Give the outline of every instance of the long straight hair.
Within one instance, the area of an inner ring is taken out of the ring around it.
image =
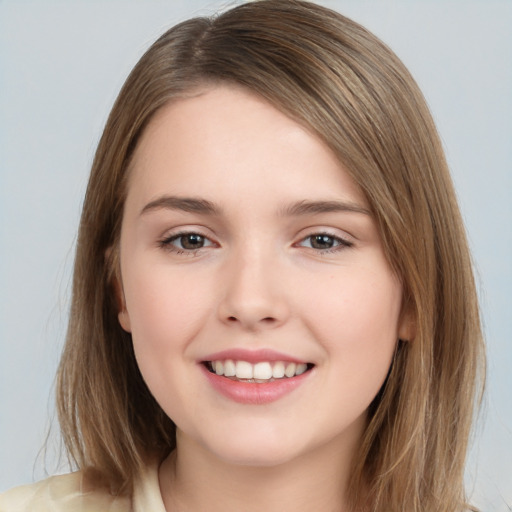
[[[464,228],[439,138],[424,98],[407,70],[390,49],[361,26],[329,9],[297,0],[262,0],[241,5],[213,18],[196,18],[179,24],[160,37],[141,58],[125,82],[108,119],[94,159],[80,226],[75,263],[70,321],[57,384],[59,418],[67,450],[80,469],[93,468],[121,492],[128,492],[149,456],[163,458],[175,448],[175,426],[152,397],[137,368],[130,336],[118,325],[114,283],[118,265],[118,248],[129,164],[143,130],[162,106],[205,84],[237,84],[258,95],[321,138],[335,154],[365,194],[378,227],[388,261],[403,284],[403,313],[412,316],[416,327],[415,339],[399,341],[386,383],[370,406],[368,424],[353,464],[349,492],[354,511],[456,512],[467,508],[463,484],[464,467],[474,410],[483,385],[484,353],[474,279]]]

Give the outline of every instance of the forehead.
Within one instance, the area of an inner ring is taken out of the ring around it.
[[[139,142],[130,167],[129,196],[135,192],[147,200],[160,193],[189,194],[191,189],[205,197],[221,190],[223,194],[242,197],[247,195],[265,197],[271,191],[280,190],[286,195],[303,194],[305,190],[328,199],[339,199],[341,194],[363,203],[365,199],[336,156],[319,137],[253,93],[241,87],[223,85],[196,90],[186,97],[175,100],[160,109],[148,125]]]

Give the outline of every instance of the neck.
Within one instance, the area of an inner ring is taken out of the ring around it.
[[[166,510],[176,512],[188,512],[202,510],[213,512],[223,512],[243,510],[247,512],[254,512],[264,510],[268,512],[286,511],[303,512],[320,509],[324,512],[348,512],[349,508],[346,503],[346,489],[350,473],[350,467],[356,443],[341,443],[335,440],[309,453],[303,454],[293,460],[270,466],[242,466],[223,461],[190,439],[178,433],[178,447],[163,463],[160,469],[160,486]]]

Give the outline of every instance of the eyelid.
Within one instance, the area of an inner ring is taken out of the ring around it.
[[[198,252],[211,247],[219,247],[218,243],[211,236],[204,234],[204,230],[197,226],[192,226],[184,228],[176,228],[176,230],[172,230],[159,238],[157,242],[159,247],[170,252],[178,254],[196,255]],[[207,245],[194,249],[187,249],[174,246],[172,242],[187,235],[197,235],[209,242]]]
[[[213,247],[220,247],[213,237],[205,234],[206,229],[198,225],[194,226],[175,228],[158,239],[157,243],[159,247],[173,253],[180,254],[194,255],[206,249]],[[347,233],[339,233],[340,229],[320,227],[311,227],[303,230],[297,237],[298,241],[293,243],[292,246],[306,248],[318,254],[326,254],[335,252],[350,248],[354,245],[353,237]],[[207,241],[207,245],[193,249],[181,248],[174,245],[173,242],[178,239],[189,235],[197,235]],[[334,247],[321,248],[317,248],[305,245],[303,243],[316,236],[325,236],[331,238],[335,241]]]
[[[159,236],[160,240],[168,239],[179,236],[190,234],[196,234],[208,239],[214,242],[215,236],[210,229],[200,224],[191,224],[183,225],[183,224],[172,227],[168,227],[160,232],[163,233]]]
[[[304,247],[320,254],[324,254],[350,248],[354,245],[353,237],[346,234],[342,234],[337,230],[326,228],[309,228],[306,233],[301,234],[299,240],[292,245],[298,247]],[[339,242],[335,246],[328,248],[321,249],[302,245],[305,241],[316,236],[327,236]]]
[[[188,236],[195,235],[208,242],[206,246],[212,246],[216,244],[210,239],[210,238],[199,233],[193,232],[186,232],[184,233],[178,233],[171,236],[165,239],[169,241],[169,243],[180,239]]]

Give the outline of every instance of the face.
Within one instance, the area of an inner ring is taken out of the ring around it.
[[[137,361],[147,385],[163,409],[177,425],[179,443],[188,440],[222,460],[240,464],[268,465],[278,464],[327,447],[343,449],[355,444],[364,428],[367,408],[385,380],[398,337],[408,337],[400,321],[402,287],[387,263],[375,224],[361,192],[328,148],[318,138],[262,100],[243,89],[222,86],[198,92],[164,107],[149,124],[138,146],[132,164],[121,234],[121,326],[132,334]]]

